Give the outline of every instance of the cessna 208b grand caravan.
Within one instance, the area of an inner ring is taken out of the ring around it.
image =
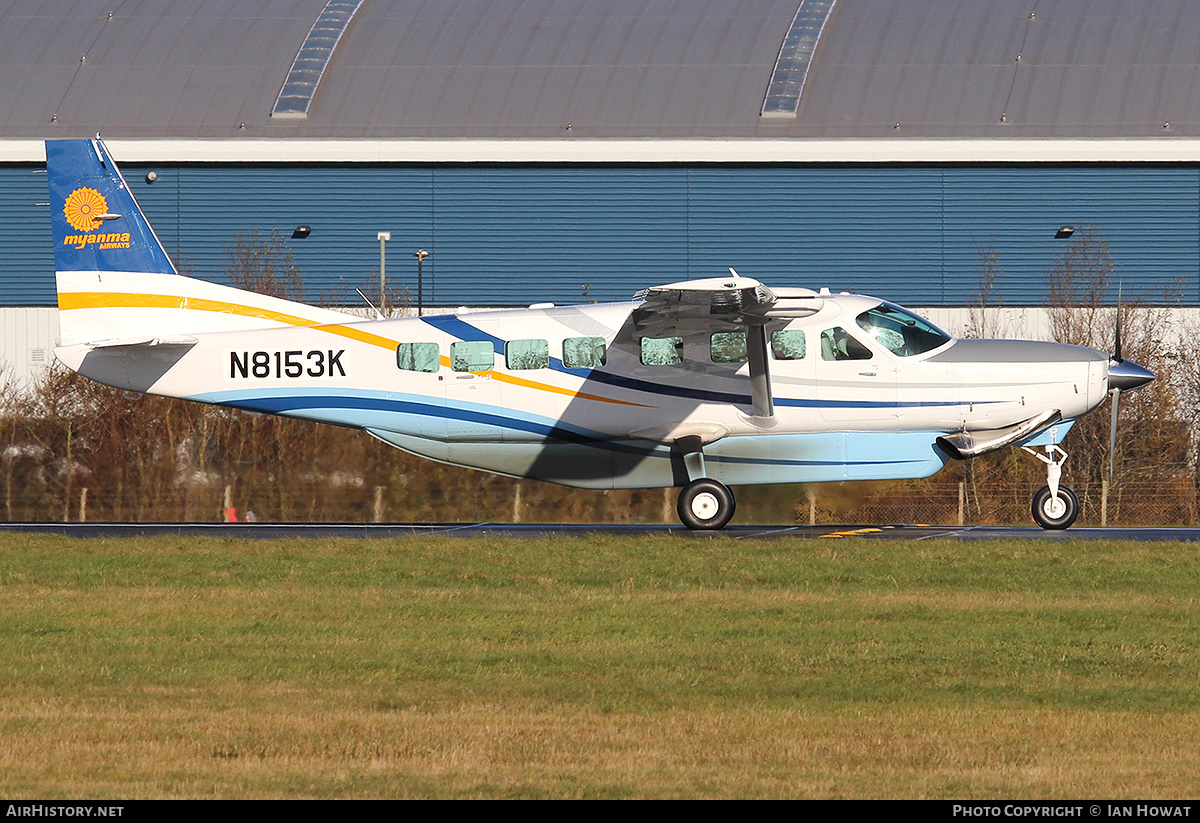
[[[370,320],[178,275],[103,144],[98,140],[48,141],[46,147],[57,277],[62,362],[84,376],[117,388],[355,427],[405,451],[445,463],[584,488],[679,487],[678,516],[692,529],[720,529],[735,513],[734,485],[912,478],[934,475],[950,458],[965,459],[1007,446],[1023,446],[1047,465],[1047,484],[1032,500],[1032,515],[1045,528],[1067,528],[1078,514],[1078,499],[1059,481],[1066,454],[1060,445],[1075,419],[1099,406],[1109,394],[1137,388],[1154,377],[1140,365],[1091,349],[1046,342],[955,339],[912,312],[873,297],[796,288],[771,288],[738,275],[651,287],[630,302]]]

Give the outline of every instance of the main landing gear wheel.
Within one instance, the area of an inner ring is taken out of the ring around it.
[[[708,478],[701,478],[691,482],[681,490],[677,504],[678,515],[685,526],[694,530],[717,530],[722,528],[731,520],[736,508],[736,501],[731,489],[719,482]]]
[[[1034,494],[1031,507],[1032,515],[1036,522],[1044,529],[1057,530],[1066,529],[1074,523],[1079,512],[1079,502],[1072,490],[1064,486],[1059,486],[1057,498],[1052,495],[1049,486],[1044,486]]]

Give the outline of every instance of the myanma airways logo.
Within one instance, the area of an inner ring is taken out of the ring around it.
[[[65,218],[72,228],[86,234],[68,235],[64,238],[64,245],[70,245],[80,249],[90,244],[98,244],[101,249],[130,248],[130,233],[90,234],[102,225],[105,219],[112,218],[108,213],[106,198],[94,189],[85,187],[77,189],[67,197],[64,207]]]
[[[65,217],[70,225],[78,231],[83,232],[90,232],[96,230],[103,222],[99,215],[107,214],[107,204],[105,198],[97,190],[90,188],[82,188],[74,190],[66,200],[64,208]]]

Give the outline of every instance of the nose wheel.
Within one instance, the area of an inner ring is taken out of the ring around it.
[[[1074,523],[1079,512],[1078,498],[1070,488],[1063,486],[1059,487],[1057,496],[1052,495],[1048,485],[1038,490],[1033,497],[1031,508],[1033,518],[1043,529],[1054,530],[1066,529]]]
[[[688,483],[680,492],[677,503],[677,512],[683,524],[691,530],[719,530],[729,523],[736,509],[736,501],[732,490],[720,482],[707,478],[701,478]]]

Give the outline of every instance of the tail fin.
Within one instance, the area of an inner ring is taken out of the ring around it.
[[[55,242],[55,263],[57,272],[138,272],[176,274],[176,270],[100,140],[58,140],[46,142],[48,180]]]
[[[46,141],[47,168],[55,251],[61,346],[168,337],[208,332],[346,321],[342,313],[244,291],[179,275],[100,139]]]

